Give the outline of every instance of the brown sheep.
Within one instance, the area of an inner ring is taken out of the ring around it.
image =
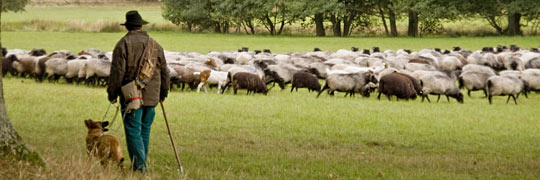
[[[176,86],[180,88],[180,86],[181,83],[181,85],[181,90],[184,90],[185,86],[185,84],[189,84],[188,85],[191,90],[193,90],[195,89],[197,84],[199,84],[200,80],[199,76],[195,75],[194,74],[195,70],[190,68],[186,68],[185,66],[173,66],[172,68],[176,71],[179,77],[179,82],[180,84],[176,84],[178,85]]]
[[[298,91],[298,88],[307,88],[309,92],[313,91],[317,91],[318,92],[320,90],[321,86],[316,76],[310,73],[304,72],[298,72],[294,74],[292,80],[292,84],[291,93],[296,87],[296,91]]]
[[[240,73],[236,73],[233,77],[232,85],[234,90],[234,94],[237,94],[237,90],[240,89],[247,89],[247,93],[248,95],[252,92],[253,94],[258,93],[262,93],[266,95],[268,91],[266,85],[262,79],[261,79],[256,75],[251,73],[243,72],[238,72]]]
[[[392,95],[396,96],[398,100],[403,99],[407,100],[410,99],[416,99],[417,95],[419,92],[416,88],[420,89],[420,86],[417,81],[413,78],[404,74],[394,72],[385,76],[381,77],[378,90],[379,92],[377,99],[381,100],[380,99],[381,94],[385,94],[390,101]],[[417,88],[414,87],[417,86]]]

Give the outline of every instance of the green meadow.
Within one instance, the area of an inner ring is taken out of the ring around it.
[[[190,179],[373,179],[377,178],[400,179],[535,179],[539,177],[540,140],[538,110],[540,99],[539,94],[532,94],[527,98],[520,96],[518,104],[505,104],[506,97],[496,97],[491,106],[479,91],[461,105],[452,99],[450,103],[443,98],[439,103],[422,103],[419,99],[411,101],[389,101],[384,98],[378,101],[373,93],[370,98],[358,97],[344,98],[342,92],[333,97],[324,94],[317,98],[306,90],[292,93],[273,88],[268,95],[245,95],[243,90],[237,96],[229,92],[222,95],[216,94],[214,89],[206,93],[172,91],[164,104],[186,174],[183,178]],[[87,131],[83,123],[85,119],[101,120],[108,107],[105,89],[65,84],[37,83],[32,80],[9,77],[3,79],[8,113],[12,122],[25,141],[41,154],[49,164],[48,169],[30,168],[23,170],[24,178],[48,177],[59,178],[109,179],[142,178],[137,174],[122,175],[118,169],[103,169],[97,161],[87,160],[84,141]],[[157,113],[151,136],[149,159],[150,174],[146,177],[158,179],[170,179],[177,178],[176,164],[160,108],[156,108]],[[120,140],[126,156],[125,141],[121,121],[116,119],[109,132]],[[112,108],[105,120],[111,120],[114,113]],[[129,160],[123,164],[128,166]]]
[[[350,38],[328,37],[323,38],[302,36],[269,36],[259,35],[255,36],[232,34],[228,35],[220,34],[194,33],[166,32],[149,32],[149,34],[161,44],[165,50],[180,52],[197,52],[205,54],[211,51],[235,51],[243,47],[248,47],[252,50],[271,49],[273,53],[303,52],[312,51],[316,46],[326,51],[336,51],[340,49],[349,49],[354,46],[355,47],[370,49],[376,45],[382,49],[410,49],[418,51],[424,48],[435,48],[450,49],[455,46],[459,46],[465,49],[477,50],[487,46],[507,45],[514,44],[526,49],[540,46],[540,36],[506,37],[463,37],[459,38],[445,37],[415,38],[405,38],[407,37],[395,38],[378,37],[370,38]],[[83,32],[2,32],[2,40],[3,46],[9,49],[23,49],[44,48],[48,52],[64,49],[74,52],[78,52],[85,49],[94,48],[100,49],[106,51],[111,51],[118,40],[125,35],[125,32],[109,33]]]

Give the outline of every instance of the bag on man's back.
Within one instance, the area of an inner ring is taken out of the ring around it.
[[[156,65],[157,61],[157,56],[158,50],[155,45],[155,42],[149,37],[148,41],[145,48],[142,56],[139,61],[139,65],[136,74],[137,74],[136,79],[121,87],[122,92],[127,102],[126,112],[129,113],[133,110],[138,110],[143,103],[142,98],[142,89],[145,88],[147,82],[149,82],[153,75],[154,69]]]

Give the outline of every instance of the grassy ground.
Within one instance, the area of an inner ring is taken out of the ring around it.
[[[424,103],[418,101],[377,101],[373,94],[371,98],[343,98],[340,92],[335,98],[324,95],[317,99],[315,94],[305,90],[295,93],[273,89],[268,96],[259,95],[251,96],[226,94],[183,92],[173,91],[165,104],[170,123],[188,179],[373,179],[378,178],[399,179],[534,179],[540,176],[539,123],[537,114],[540,98],[539,94],[533,94],[527,99],[520,96],[519,105],[505,104],[506,97],[496,97],[494,105],[490,105],[480,92],[474,93],[472,98],[465,98],[465,105],[456,102]],[[32,80],[15,78],[4,78],[4,85],[7,110],[12,122],[23,138],[45,157],[51,170],[30,171],[45,177],[51,177],[63,179],[71,177],[123,179],[118,170],[109,170],[102,172],[96,162],[86,160],[84,146],[86,131],[82,121],[89,118],[99,120],[107,109],[105,89],[63,84],[36,83]],[[161,179],[175,178],[175,162],[160,109],[157,116],[152,131],[149,157],[150,177]],[[125,151],[125,143],[121,121],[116,121],[110,133],[119,138]],[[29,171],[16,168],[7,174]],[[128,174],[133,179],[141,176]]]
[[[298,52],[305,52],[312,51],[315,46],[325,50],[335,51],[339,49],[349,49],[353,46],[361,48],[366,48],[370,49],[375,46],[379,46],[382,49],[408,49],[419,50],[425,48],[433,48],[437,47],[445,49],[450,49],[454,46],[460,46],[463,48],[476,50],[486,46],[491,46],[515,44],[523,48],[538,47],[540,40],[540,36],[514,37],[485,37],[463,38],[381,38],[343,38],[329,37],[323,38],[291,36],[261,36],[239,35],[207,34],[177,33],[173,32],[150,32],[150,35],[160,43],[165,49],[170,51],[207,53],[211,51],[234,51],[242,47],[250,47],[251,50],[260,49],[270,49],[275,53]],[[107,51],[111,51],[116,43],[125,33],[95,33],[73,32],[2,32],[2,44],[9,49],[20,48],[24,49],[43,48],[49,52],[55,50],[65,49],[75,52],[90,48],[95,48]]]

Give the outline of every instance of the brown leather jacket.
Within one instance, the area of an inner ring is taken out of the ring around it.
[[[135,79],[138,66],[149,36],[145,31],[137,30],[129,31],[116,45],[113,51],[113,57],[110,76],[109,77],[107,92],[109,101],[115,100],[119,95],[121,104],[126,103],[121,92],[121,87]],[[170,80],[169,76],[169,72],[162,47],[156,42],[159,50],[158,59],[151,80],[147,83],[146,87],[142,90],[143,106],[156,106],[160,99],[165,99],[168,94]]]

